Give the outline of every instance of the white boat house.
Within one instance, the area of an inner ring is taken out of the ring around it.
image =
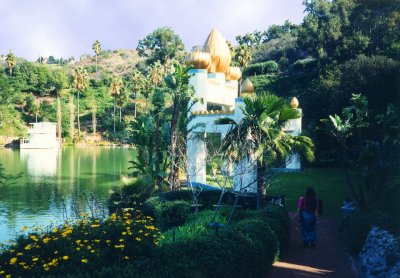
[[[50,122],[40,122],[36,123],[30,123],[28,130],[28,138],[24,138],[20,140],[20,149],[50,149],[59,148],[60,144],[56,134],[56,129],[57,124]]]

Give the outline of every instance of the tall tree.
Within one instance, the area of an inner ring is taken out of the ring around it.
[[[234,158],[234,162],[238,162],[249,157],[254,157],[257,165],[257,206],[259,209],[262,205],[261,197],[265,182],[266,171],[267,163],[272,161],[277,158],[283,158],[295,152],[302,154],[309,160],[314,160],[313,145],[311,139],[305,136],[295,136],[285,132],[284,128],[288,121],[300,117],[298,110],[291,108],[282,98],[269,94],[264,93],[257,96],[243,98],[244,102],[243,112],[244,117],[239,123],[229,118],[222,118],[216,121],[217,124],[231,124],[232,126],[223,140],[223,149],[225,153]]]
[[[10,53],[9,53],[6,58],[6,62],[8,66],[10,75],[12,74],[12,71],[16,64],[17,63],[15,55],[13,54],[11,50],[10,49]]]
[[[178,122],[180,114],[183,110],[185,104],[187,105],[188,101],[192,95],[192,91],[189,85],[190,74],[188,74],[188,68],[183,68],[180,64],[176,63],[173,68],[173,71],[165,79],[167,86],[170,88],[172,97],[172,114],[170,126],[170,157],[170,162],[171,164],[169,176],[169,181],[171,190],[178,187],[178,162],[179,158],[178,149],[178,141],[179,137]]]
[[[68,79],[64,71],[59,69],[58,69],[52,72],[52,82],[57,98],[57,135],[61,143],[62,126],[61,123],[62,119],[61,104],[61,100],[60,100],[63,89],[67,88],[68,86]]]
[[[150,65],[159,60],[163,65],[167,64],[174,59],[183,60],[184,56],[184,45],[180,37],[174,33],[174,31],[169,27],[162,27],[157,29],[148,35],[143,39],[139,41],[137,48],[139,55],[143,57],[147,57],[146,63]]]
[[[76,87],[78,93],[77,96],[77,114],[78,132],[78,136],[80,139],[80,92],[84,90],[84,89],[87,85],[87,79],[88,75],[86,69],[84,69],[81,67],[77,67],[75,70],[75,80],[74,78],[75,85],[75,89]]]
[[[99,41],[97,40],[93,43],[92,48],[95,53],[96,65],[96,74],[98,70],[98,56],[101,52],[101,45]]]
[[[121,78],[117,77],[116,77],[112,80],[110,90],[111,97],[112,95],[114,99],[114,105],[113,124],[113,132],[115,135],[116,130],[115,129],[116,108],[116,97],[120,94],[123,83]]]

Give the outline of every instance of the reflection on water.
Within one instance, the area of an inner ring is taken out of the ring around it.
[[[59,154],[60,150],[58,149],[20,149],[20,157],[21,161],[26,162],[27,166],[27,174],[31,176],[40,177],[42,176],[53,177],[56,175],[57,167],[57,158]]]
[[[74,148],[70,147],[57,150],[22,150],[0,149],[0,163],[5,169],[5,174],[14,174],[22,171],[23,176],[14,184],[8,187],[6,198],[0,199],[0,243],[12,237],[15,232],[20,230],[23,226],[42,225],[49,225],[53,221],[61,221],[65,212],[65,204],[68,209],[79,200],[79,197],[86,196],[93,192],[97,200],[107,200],[111,186],[119,185],[120,176],[128,173],[128,161],[133,160],[136,155],[135,151],[130,149],[110,148]]]

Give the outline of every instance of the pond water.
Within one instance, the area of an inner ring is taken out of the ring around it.
[[[24,226],[47,225],[60,222],[72,214],[71,210],[75,210],[78,203],[85,205],[85,199],[93,197],[97,202],[104,203],[107,199],[113,186],[120,185],[120,177],[129,173],[129,161],[136,157],[136,151],[132,149],[97,147],[76,148],[72,147],[65,147],[59,150],[28,150],[0,149],[0,163],[4,169],[5,174],[15,174],[20,172],[22,176],[13,184],[8,186],[4,196],[0,196],[0,244],[11,238]]]

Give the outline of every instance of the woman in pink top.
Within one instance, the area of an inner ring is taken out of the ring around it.
[[[312,187],[308,187],[304,196],[301,196],[298,200],[298,207],[296,217],[296,219],[300,219],[302,234],[303,243],[304,247],[315,247],[317,238],[316,235],[316,224],[318,216],[318,204],[315,191]]]

